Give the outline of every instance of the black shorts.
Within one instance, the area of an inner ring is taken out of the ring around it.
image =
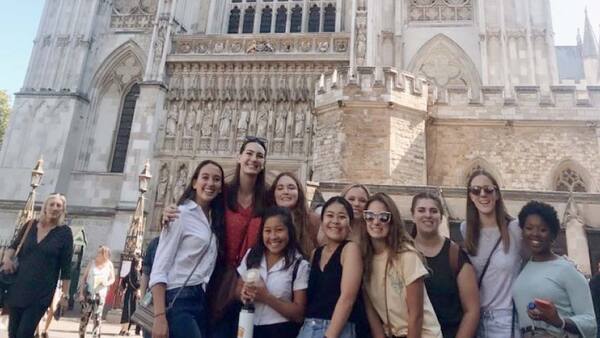
[[[302,324],[290,322],[283,322],[285,323],[280,323],[268,325],[264,325],[254,326],[254,331],[253,338],[270,338],[274,337],[281,338],[297,338],[300,328]]]

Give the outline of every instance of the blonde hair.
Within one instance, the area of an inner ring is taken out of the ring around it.
[[[98,249],[97,253],[101,253],[109,262],[111,257],[111,252],[110,248],[104,245],[100,245]]]
[[[55,199],[59,199],[62,202],[63,206],[63,211],[58,221],[58,225],[62,225],[65,224],[65,220],[67,215],[66,211],[67,207],[67,202],[65,196],[59,193],[52,193],[47,197],[42,205],[40,213],[38,220],[43,220],[46,216],[46,210],[51,200]]]

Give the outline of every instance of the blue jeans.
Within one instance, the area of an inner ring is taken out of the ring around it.
[[[208,316],[206,300],[206,295],[201,285],[196,286],[186,286],[179,295],[172,306],[169,310],[166,315],[169,328],[169,338],[207,338]],[[166,290],[166,304],[169,305],[179,289]]]
[[[298,336],[298,338],[323,338],[327,329],[331,322],[330,320],[306,318]],[[340,332],[339,338],[356,338],[355,327],[354,323],[347,322],[344,326],[341,333]]]
[[[511,338],[511,328],[518,332],[518,325],[513,325],[513,313],[512,309],[500,309],[496,310],[491,310],[481,311],[481,315],[477,332],[477,338]],[[514,337],[520,337],[520,332],[514,335]]]

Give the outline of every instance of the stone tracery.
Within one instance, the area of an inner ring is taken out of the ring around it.
[[[472,0],[411,0],[409,3],[409,20],[413,22],[458,22],[473,21],[473,5]]]

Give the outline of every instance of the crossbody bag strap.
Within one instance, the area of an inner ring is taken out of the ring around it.
[[[481,285],[485,274],[488,269],[492,257],[494,253],[499,245],[501,241],[501,236],[500,236],[494,246],[488,257],[478,281],[478,287],[481,288]]]
[[[20,241],[18,245],[14,254],[14,258],[15,257],[18,255],[24,244],[25,240],[27,237],[30,231],[32,226],[35,221],[33,220],[31,220],[26,223],[26,228]]]
[[[173,305],[176,300],[179,296],[182,291],[187,285],[190,279],[199,265],[210,248],[214,234],[210,228],[211,234],[208,245],[202,253],[201,253],[199,258],[195,264],[192,270],[185,280],[183,285],[177,292],[172,300],[169,304],[166,310],[167,311],[172,308]]]
[[[386,262],[386,265],[384,277],[384,300],[386,312],[386,319],[387,321],[386,326],[388,329],[389,334],[393,334],[391,332],[391,324],[389,311],[387,293],[387,289],[388,289],[387,285],[387,281],[389,266],[390,266],[389,262]]]

